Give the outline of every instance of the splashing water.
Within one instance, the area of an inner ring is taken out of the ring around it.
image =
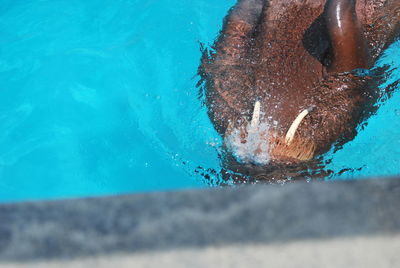
[[[269,125],[264,122],[256,126],[251,126],[251,124],[247,124],[246,128],[236,128],[226,137],[225,141],[228,148],[239,162],[244,163],[251,163],[259,165],[264,165],[268,164],[270,160],[269,149],[269,145],[267,141],[268,134],[269,130]],[[243,137],[245,133],[247,133],[246,138]]]

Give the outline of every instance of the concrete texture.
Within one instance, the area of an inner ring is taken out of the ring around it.
[[[374,179],[340,182],[295,183],[286,185],[257,185],[217,189],[158,193],[62,201],[7,204],[0,205],[0,267],[34,267],[49,263],[61,267],[87,262],[97,262],[100,267],[109,261],[114,261],[115,267],[124,267],[123,260],[139,262],[162,260],[178,263],[180,259],[196,260],[192,256],[205,256],[198,261],[208,267],[207,260],[218,262],[217,258],[230,258],[243,252],[248,252],[243,256],[248,262],[277,257],[276,261],[287,258],[287,264],[312,258],[311,254],[329,255],[331,260],[339,262],[339,251],[345,254],[340,257],[352,261],[352,252],[363,261],[363,252],[369,252],[365,258],[375,258],[373,263],[388,260],[398,263],[398,258],[391,248],[398,248],[400,229],[400,179]],[[282,251],[294,252],[285,257],[276,253]],[[369,251],[363,250],[364,243]]]
[[[167,267],[179,268],[216,267],[220,268],[237,267],[318,268],[339,268],[343,267],[360,268],[373,268],[400,267],[400,235],[391,237],[387,236],[342,238],[329,240],[312,240],[278,243],[271,245],[265,244],[227,245],[229,246],[197,248],[148,252],[142,252],[134,254],[114,254],[80,258],[69,260],[38,261],[27,264],[12,262],[0,264],[2,268],[86,268],[90,267],[103,268],[117,267],[121,268],[144,267],[154,268]]]

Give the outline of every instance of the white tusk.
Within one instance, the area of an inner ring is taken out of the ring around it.
[[[252,130],[253,130],[259,125],[260,119],[260,102],[256,100],[253,112],[251,124],[250,125]]]
[[[290,145],[294,138],[295,132],[296,134],[297,129],[304,118],[311,110],[312,112],[313,107],[310,107],[310,108],[303,110],[296,118],[291,125],[286,135],[285,141],[287,145]]]

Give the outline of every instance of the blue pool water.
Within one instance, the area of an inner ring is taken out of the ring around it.
[[[220,139],[210,122],[198,96],[196,85],[198,81],[197,70],[201,54],[200,43],[211,45],[220,30],[223,17],[235,1],[180,0],[1,0],[0,7],[0,201],[58,198],[201,187],[218,184]],[[330,160],[327,167],[342,179],[375,175],[392,175],[400,173],[399,163],[400,143],[400,93],[394,93],[356,138],[337,152],[327,154],[326,159]],[[400,78],[400,43],[396,42],[387,52],[378,64],[391,66],[385,83],[392,84]]]

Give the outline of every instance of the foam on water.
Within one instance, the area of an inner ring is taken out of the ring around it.
[[[240,128],[235,128],[225,139],[226,144],[228,148],[233,154],[238,161],[244,163],[251,163],[260,165],[264,165],[268,164],[270,160],[268,139],[269,125],[264,122],[256,126],[251,126],[251,124],[247,124],[246,127]],[[244,138],[243,136],[244,132],[248,134]]]

